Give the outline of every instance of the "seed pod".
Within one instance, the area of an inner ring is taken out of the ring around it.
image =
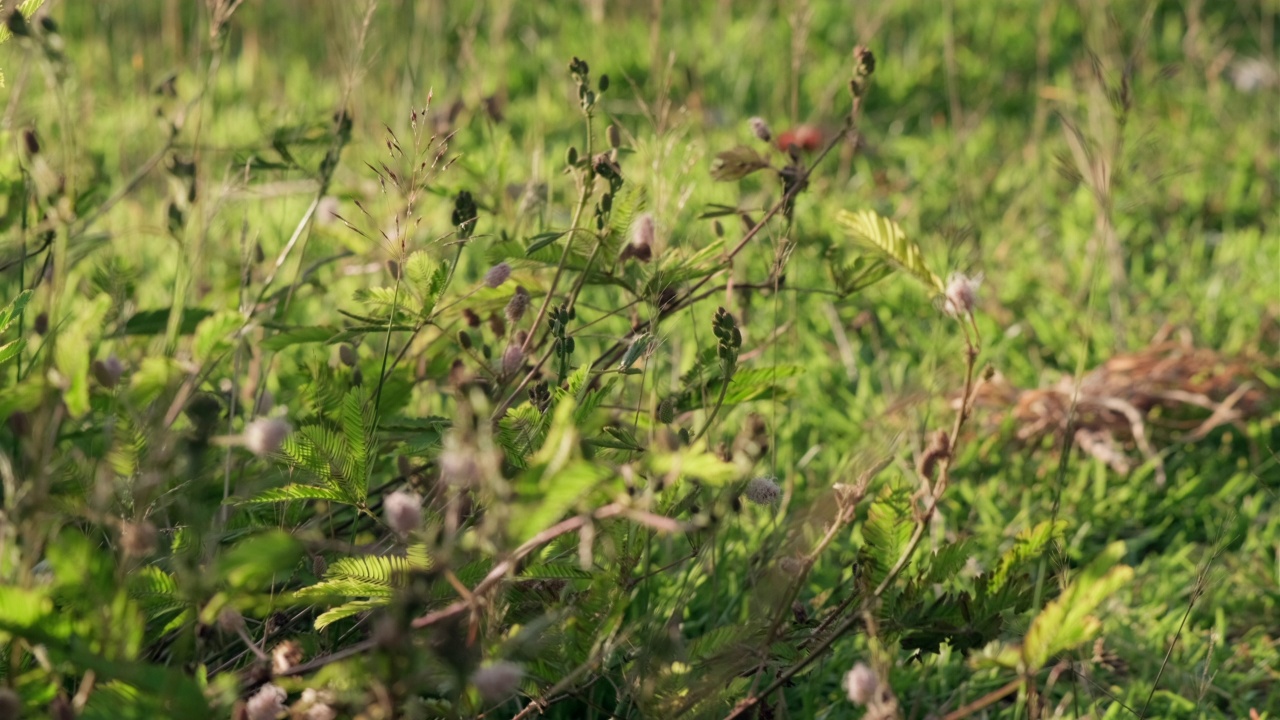
[[[358,354],[352,346],[344,343],[339,346],[339,357],[342,363],[349,367],[354,367],[358,361]]]
[[[669,424],[673,422],[675,417],[676,402],[674,397],[667,397],[659,403],[657,411],[657,416],[660,422],[664,424]]]
[[[610,145],[613,148],[619,148],[621,143],[620,132],[615,124],[610,124],[605,132]]]
[[[25,129],[22,134],[25,147],[30,156],[37,156],[40,152],[40,146],[37,134],[33,129]]]

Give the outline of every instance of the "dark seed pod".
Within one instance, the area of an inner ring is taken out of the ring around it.
[[[25,147],[30,156],[37,156],[40,152],[40,146],[37,134],[33,129],[25,129],[22,134]]]

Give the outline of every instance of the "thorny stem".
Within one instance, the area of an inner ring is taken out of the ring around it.
[[[566,242],[551,284],[521,348],[522,352],[527,351],[539,326],[544,318],[554,297],[556,288],[563,274],[573,243],[573,235],[577,230],[582,214],[593,191],[595,176],[594,168],[591,164],[593,135],[591,121],[593,116],[589,108],[585,111],[586,131],[586,150],[587,168],[582,177],[582,184],[577,205],[573,214],[569,229],[566,233]]]
[[[703,437],[708,431],[722,406],[727,393],[727,389],[732,379],[732,373],[728,373],[722,378],[721,385],[716,402],[711,411],[703,427],[691,441],[691,445],[695,443]]]
[[[410,628],[421,629],[457,616],[476,607],[478,597],[483,595],[501,583],[520,561],[536,550],[564,535],[579,530],[596,521],[617,517],[628,519],[665,533],[679,533],[690,529],[686,524],[672,518],[639,510],[617,503],[612,503],[597,509],[593,512],[568,518],[543,530],[519,546],[505,559],[497,563],[489,572],[470,592],[470,597],[459,600],[441,609],[425,614],[411,621]],[[370,650],[377,645],[375,639],[368,639],[344,649],[291,668],[278,675],[291,676],[305,674],[332,663]]]
[[[379,375],[379,379],[374,398],[374,411],[375,423],[377,417],[385,381],[387,377],[387,371],[390,354],[390,348],[395,317],[398,307],[398,301],[401,283],[402,272],[398,272],[394,289],[392,308],[387,321],[387,330],[385,336],[382,363]]]
[[[920,542],[926,528],[948,483],[950,467],[954,457],[958,436],[971,410],[976,361],[980,345],[980,335],[969,335],[969,326],[964,324],[966,344],[966,372],[964,390],[948,443],[947,452],[939,462],[939,479],[929,500],[928,506],[918,519],[910,541],[893,567],[873,593],[864,600],[863,608],[867,609],[884,594],[911,559]],[[845,619],[804,658],[777,676],[762,692],[744,698],[724,719],[733,720],[744,717],[749,710],[823,655],[835,642],[861,621],[862,613],[857,613]]]
[[[726,267],[767,224],[776,215],[792,202],[806,184],[812,172],[839,143],[845,139],[854,128],[851,123],[846,125],[828,143],[805,171],[801,179],[751,227],[743,237],[725,256],[723,260]],[[660,311],[649,323],[649,332],[653,331],[658,323],[691,305],[703,296],[695,297],[695,293],[720,273],[712,273],[702,278],[688,289],[683,296],[666,309]],[[611,358],[628,345],[636,337],[634,332],[616,342],[594,362],[593,366],[607,364]]]

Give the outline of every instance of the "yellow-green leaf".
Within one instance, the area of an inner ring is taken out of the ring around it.
[[[935,292],[942,293],[945,287],[941,278],[929,269],[917,244],[908,240],[905,233],[897,223],[870,210],[851,212],[841,210],[836,219],[858,245],[918,279]]]
[[[1023,659],[1028,672],[1038,670],[1056,654],[1072,649],[1091,639],[1101,627],[1101,622],[1091,614],[1106,598],[1131,580],[1135,571],[1130,567],[1116,564],[1125,552],[1124,542],[1117,542],[1110,545],[1073,580],[1060,597],[1046,605],[1033,621],[1026,635],[1023,647]]]

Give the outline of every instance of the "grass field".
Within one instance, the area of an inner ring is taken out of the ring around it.
[[[0,308],[0,677],[0,718],[1103,718],[1266,718],[1280,715],[1280,15],[1278,3],[908,0],[887,2],[449,1],[0,2]]]

